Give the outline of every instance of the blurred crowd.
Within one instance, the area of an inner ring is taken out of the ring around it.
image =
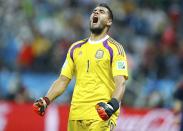
[[[34,100],[37,97],[43,96],[53,81],[59,74],[68,49],[73,42],[88,37],[89,33],[89,17],[93,9],[97,3],[104,2],[103,0],[15,0],[8,0],[4,1],[0,1],[0,86],[0,99],[14,100],[18,102],[25,102]],[[114,21],[109,33],[109,35],[121,43],[126,51],[129,65],[129,78],[125,95],[122,103],[129,106],[142,107],[164,107],[171,108],[173,103],[173,93],[183,80],[183,1],[179,0],[106,0],[105,2],[112,8],[114,16]],[[74,82],[73,81],[64,97],[60,98],[57,102],[69,102],[72,94]]]

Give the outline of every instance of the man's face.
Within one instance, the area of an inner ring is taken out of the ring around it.
[[[95,8],[92,13],[90,17],[90,29],[92,33],[96,34],[100,34],[103,30],[105,27],[110,26],[110,23],[112,23],[110,18],[109,17],[108,10],[107,8],[98,6],[98,7]]]

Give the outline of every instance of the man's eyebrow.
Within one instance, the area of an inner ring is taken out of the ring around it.
[[[99,11],[104,11],[105,13],[105,10],[103,9],[99,9]]]

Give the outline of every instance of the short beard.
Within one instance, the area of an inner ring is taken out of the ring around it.
[[[91,28],[90,26],[90,31],[94,34],[98,35],[102,33],[103,29],[104,28]]]

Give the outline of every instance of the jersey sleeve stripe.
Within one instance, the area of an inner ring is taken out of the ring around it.
[[[122,51],[119,46],[120,45],[118,45],[114,43],[111,44],[115,45],[118,50],[118,54],[121,55],[122,55]]]
[[[110,57],[110,64],[112,64],[113,58],[113,49],[108,45],[108,41],[106,39],[103,43],[103,46],[109,51]]]
[[[70,52],[70,56],[74,63],[74,56],[73,58],[74,50],[77,48],[79,48],[89,40],[87,38],[85,41],[77,44],[72,47]]]
[[[111,38],[109,38],[109,41],[114,45],[115,45],[118,50],[118,54],[121,55],[123,55],[123,49],[122,45]]]

